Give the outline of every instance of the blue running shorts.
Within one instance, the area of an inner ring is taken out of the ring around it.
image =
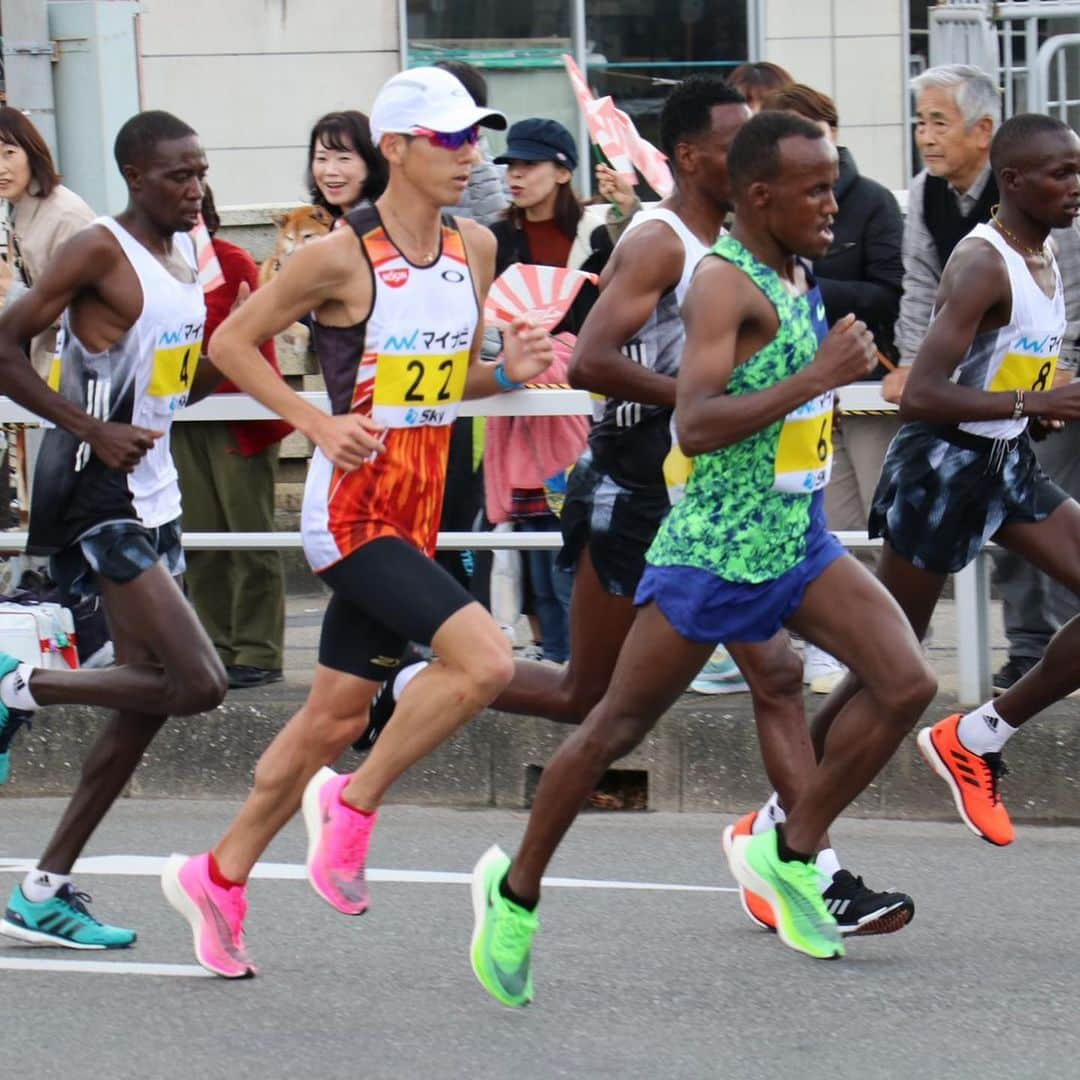
[[[757,584],[730,582],[702,569],[683,566],[647,566],[635,596],[635,604],[641,607],[653,601],[674,629],[689,641],[708,644],[764,642],[773,637],[800,606],[807,587],[833,562],[847,553],[839,541],[824,528],[818,528],[808,537],[806,555],[797,565],[774,580]]]

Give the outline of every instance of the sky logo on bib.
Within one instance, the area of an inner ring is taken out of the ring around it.
[[[390,288],[399,288],[405,285],[409,278],[409,268],[393,268],[379,271],[379,277]]]

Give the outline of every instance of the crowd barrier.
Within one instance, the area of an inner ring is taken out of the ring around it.
[[[979,704],[991,695],[989,566],[987,553],[982,553],[954,579],[957,632],[957,696],[962,704]],[[593,401],[588,393],[577,389],[523,389],[494,397],[463,402],[461,416],[523,416],[586,415],[592,413]],[[439,547],[453,550],[536,549],[559,548],[562,540],[556,532],[448,532],[439,534]],[[299,532],[235,533],[189,532],[183,538],[188,550],[287,550],[301,547]],[[274,414],[244,394],[217,394],[181,411],[176,419],[183,422],[268,419]],[[896,411],[896,406],[883,400],[877,383],[849,385],[838,392],[840,410],[847,413],[886,414]],[[38,417],[8,399],[0,396],[0,423],[38,424]],[[880,546],[880,541],[869,539],[865,532],[838,532],[837,537],[847,548],[870,548]],[[0,551],[20,551],[25,546],[26,532],[10,531],[2,534]],[[324,392],[305,392],[300,395],[324,411],[329,406]]]

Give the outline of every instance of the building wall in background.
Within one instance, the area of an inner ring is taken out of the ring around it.
[[[396,0],[143,0],[140,21],[142,107],[173,111],[199,132],[210,159],[210,178],[218,205],[284,202],[306,198],[302,181],[311,124],[324,112],[351,107],[368,111],[378,87],[400,67]]]
[[[906,86],[904,24],[902,0],[765,0],[765,58],[784,66],[797,80],[829,94],[835,101],[840,117],[840,142],[850,148],[862,173],[894,189],[906,188],[909,177],[905,175],[904,160]]]

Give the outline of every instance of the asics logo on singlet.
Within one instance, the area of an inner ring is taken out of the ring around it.
[[[379,271],[379,278],[390,288],[399,288],[405,285],[409,279],[410,273],[407,268],[397,268]]]

